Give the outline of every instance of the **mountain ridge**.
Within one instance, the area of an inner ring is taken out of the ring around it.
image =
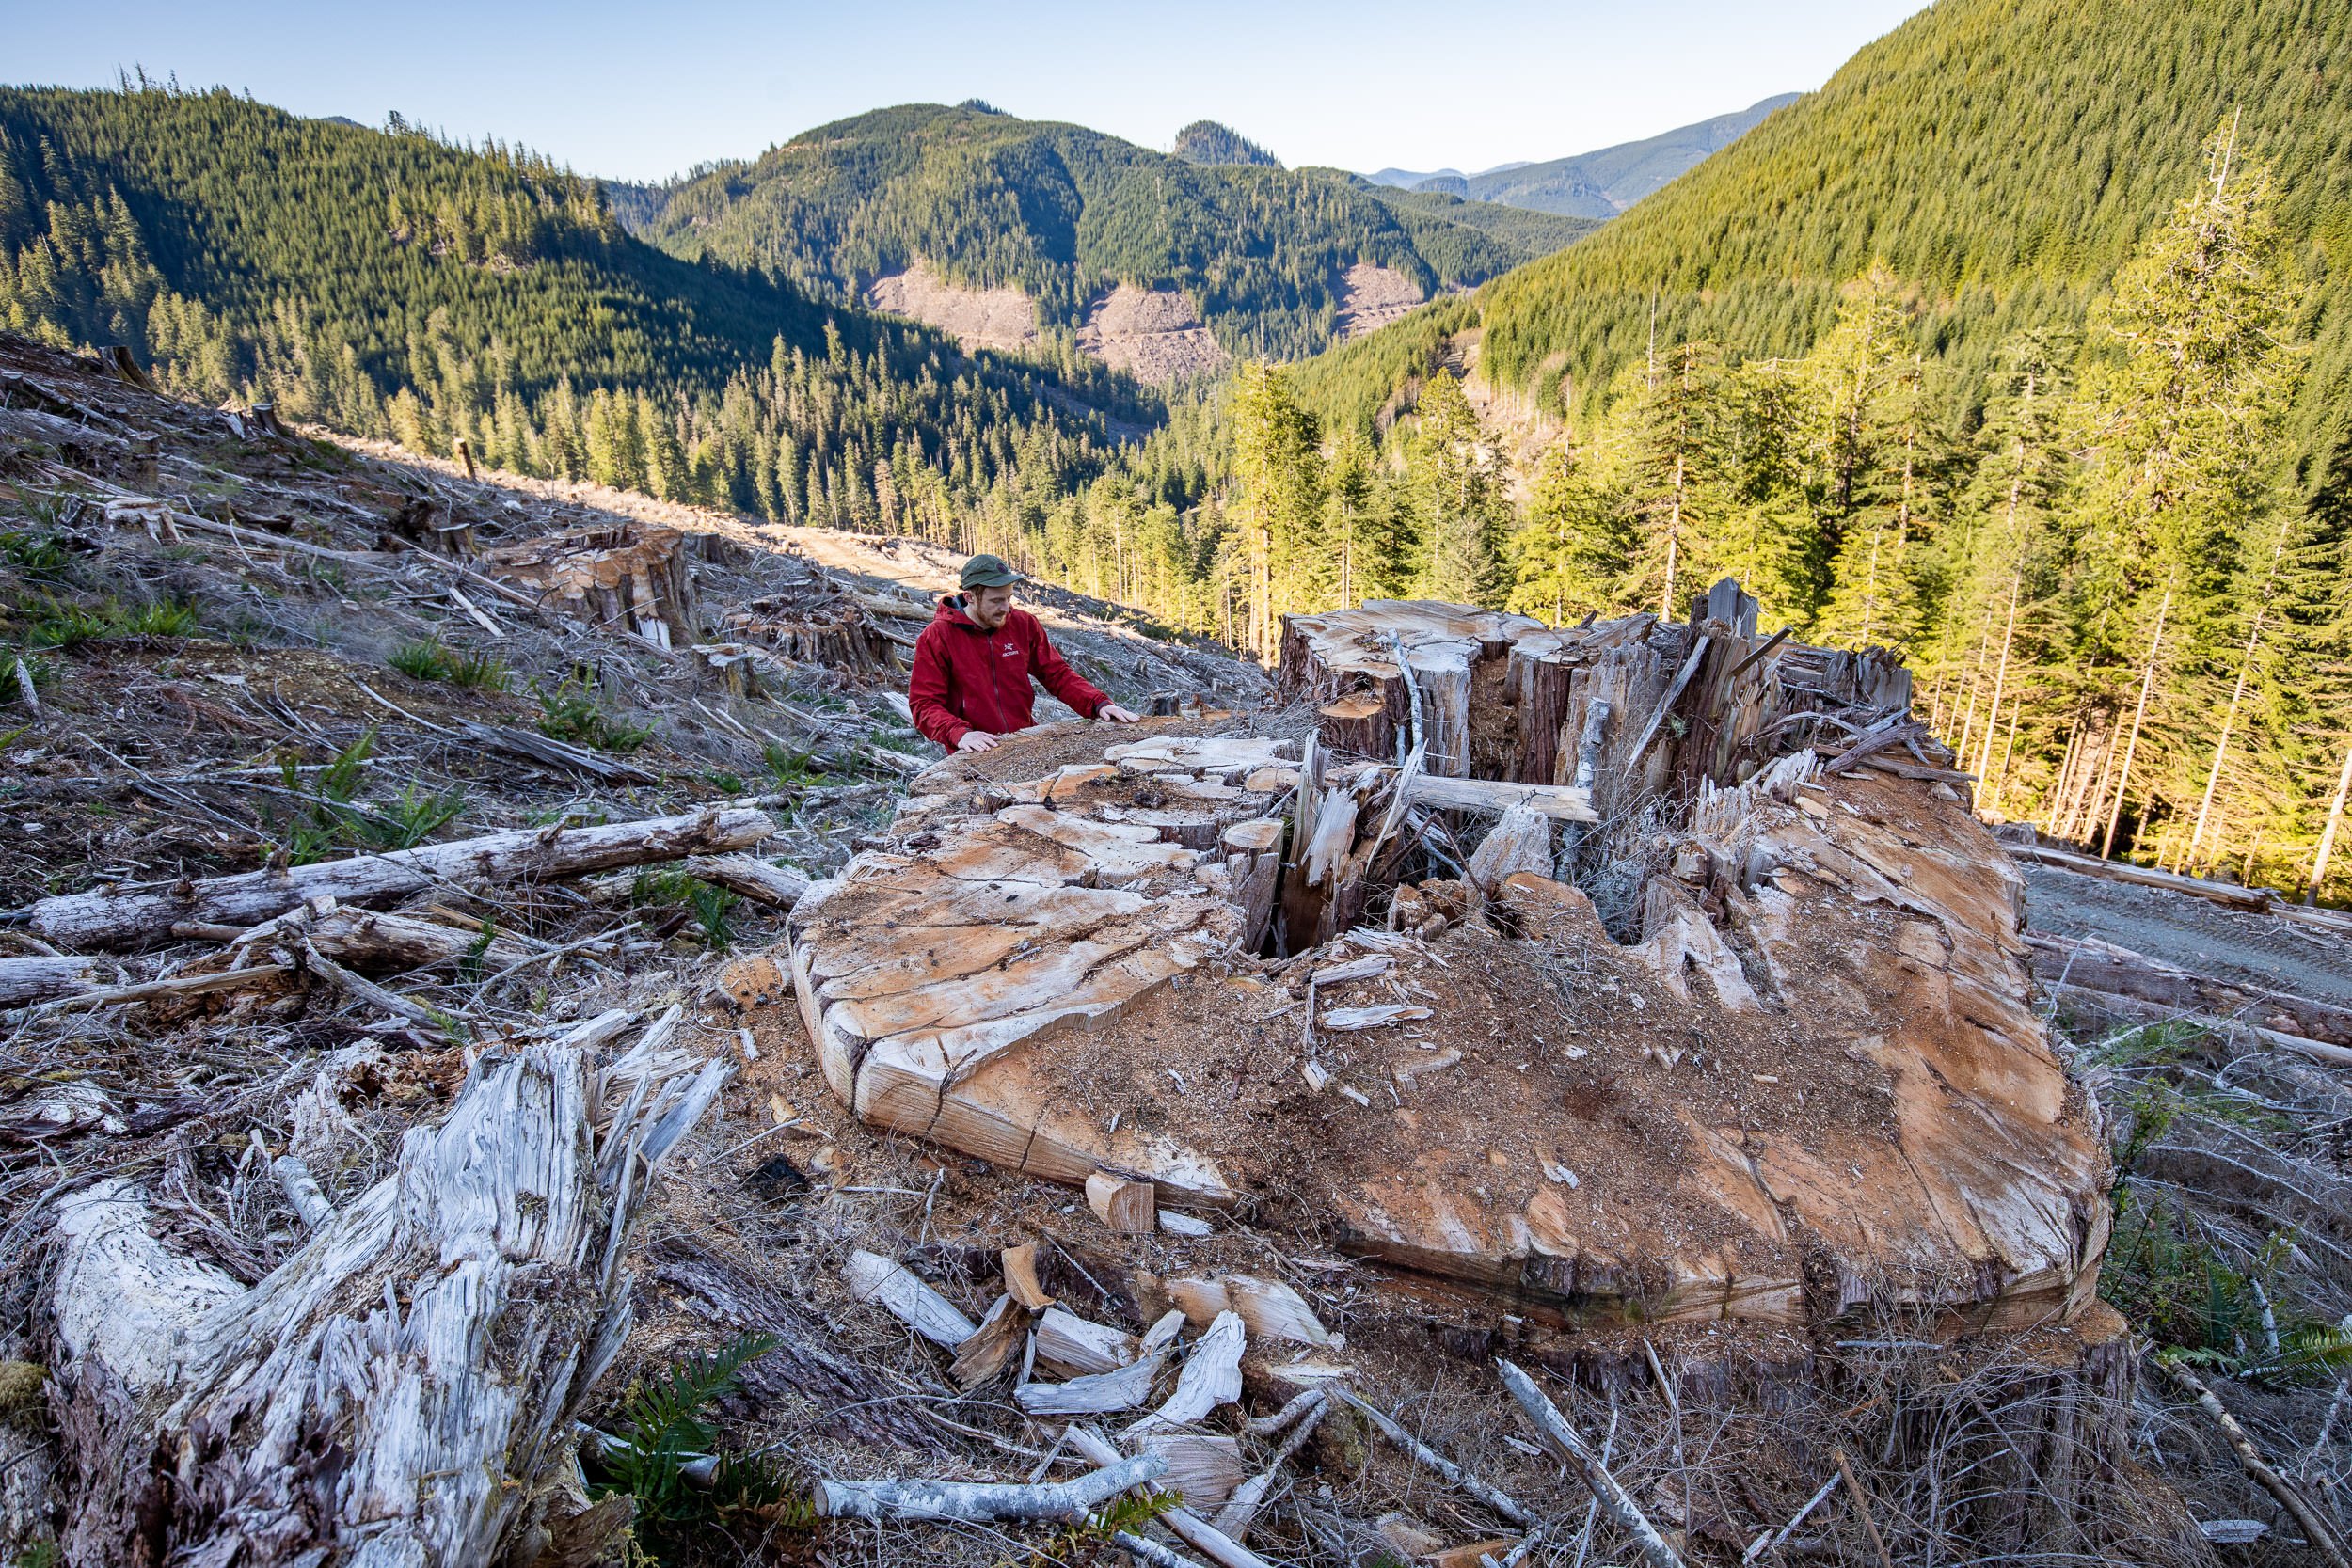
[[[1552,160],[1507,162],[1470,175],[1451,167],[1422,173],[1392,167],[1363,177],[1372,182],[1416,190],[1433,190],[1478,200],[1579,217],[1608,219],[1740,138],[1773,112],[1804,97],[1801,92],[1772,95],[1746,108],[1681,126],[1654,135]]]

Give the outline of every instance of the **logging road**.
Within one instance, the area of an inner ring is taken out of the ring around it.
[[[2020,863],[2027,887],[2028,925],[2032,930],[2053,935],[2097,938],[2178,968],[2233,985],[2272,990],[2341,1005],[2352,1005],[2352,955],[2337,936],[2267,915],[2233,911],[2196,897],[2161,889],[2108,881],[2045,865]]]

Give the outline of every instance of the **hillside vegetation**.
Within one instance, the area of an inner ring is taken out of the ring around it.
[[[819,298],[848,302],[871,280],[924,259],[950,281],[979,288],[1016,287],[1037,303],[1041,324],[1074,330],[1097,298],[1116,283],[1182,290],[1230,353],[1292,358],[1336,341],[1342,274],[1359,260],[1401,271],[1427,293],[1480,282],[1580,237],[1588,226],[1515,213],[1504,218],[1428,203],[1395,202],[1343,172],[1246,163],[1208,165],[1162,154],[1082,127],[934,105],[902,105],[816,128],[748,163],[723,165],[672,190],[643,233],[677,255],[767,270]]]
[[[940,336],[828,302],[762,274],[678,259],[624,233],[597,186],[516,148],[456,149],[396,122],[389,132],[301,119],[225,92],[179,92],[144,84],[120,91],[0,90],[0,326],[60,344],[128,344],[168,388],[211,400],[274,398],[283,413],[446,455],[461,438],[479,461],[524,473],[600,480],[789,520],[953,532],[977,512],[1010,509],[1095,471],[1111,442],[1097,407],[1137,420],[1157,417],[1149,397],[1073,353],[1058,365],[965,356]]]
[[[1776,622],[1819,643],[1897,648],[1917,673],[1919,709],[1977,780],[1979,809],[2165,865],[2336,894],[2345,888],[2352,774],[2352,345],[2342,273],[2352,245],[2352,105],[2330,88],[2352,70],[2352,6],[2261,3],[2239,8],[1947,0],[1860,54],[1827,86],[1576,246],[1286,372],[1248,366],[1223,403],[1180,419],[1090,494],[1167,496],[1168,476],[1200,471],[1226,521],[1230,635],[1266,650],[1283,615],[1382,594],[1470,599],[1559,621],[1643,608],[1679,617],[1718,576],[1739,576]],[[1071,571],[1093,559],[1088,501],[1047,538]]]

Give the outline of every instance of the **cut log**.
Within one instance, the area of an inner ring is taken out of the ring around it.
[[[1468,879],[1484,893],[1493,896],[1506,878],[1521,871],[1549,879],[1554,872],[1550,820],[1524,802],[1507,807],[1472,853],[1466,870]]]
[[[1382,1004],[1363,1006],[1328,1009],[1316,1020],[1318,1028],[1343,1033],[1366,1031],[1384,1027],[1400,1022],[1425,1020],[1432,1016],[1430,1008],[1416,1005]]]
[[[1037,1274],[1038,1243],[1026,1243],[1003,1249],[1000,1258],[1004,1281],[1008,1292],[1025,1308],[1037,1311],[1052,1307],[1056,1299],[1042,1288]]]
[[[14,1007],[97,990],[88,958],[70,956],[66,957],[24,957],[0,958],[0,1007]]]
[[[914,1333],[948,1350],[956,1350],[975,1336],[977,1328],[962,1312],[899,1262],[865,1249],[854,1250],[842,1272],[853,1299],[883,1307]]]
[[[819,1517],[911,1521],[1058,1520],[1088,1513],[1123,1492],[1159,1478],[1168,1468],[1168,1459],[1153,1451],[1123,1459],[1068,1482],[1037,1485],[919,1480],[861,1481],[828,1480],[818,1481],[813,1496]]]
[[[1036,1365],[1059,1376],[1072,1377],[1112,1371],[1137,1359],[1138,1343],[1134,1335],[1080,1318],[1050,1305],[1042,1312],[1035,1327]]]
[[[1072,1378],[1060,1383],[1025,1383],[1014,1390],[1015,1402],[1030,1417],[1070,1417],[1112,1414],[1139,1408],[1149,1402],[1161,1367],[1158,1358],[1137,1361],[1114,1370]]]
[[[1038,1245],[1034,1242],[1002,1249],[1000,1257],[1003,1276],[1007,1291],[1025,1307],[1032,1311],[1040,1311],[1054,1305],[1056,1298],[1043,1289],[1037,1273]]]
[[[1331,1337],[1306,1301],[1292,1287],[1280,1281],[1230,1274],[1214,1279],[1180,1278],[1168,1281],[1168,1298],[1182,1309],[1188,1321],[1204,1328],[1228,1310],[1239,1316],[1251,1336],[1313,1345],[1328,1344]]]
[[[578,1050],[554,1043],[484,1053],[441,1125],[407,1134],[395,1171],[323,1224],[307,1245],[249,1290],[178,1257],[148,1236],[146,1204],[135,1184],[116,1180],[67,1197],[61,1208],[62,1250],[52,1303],[63,1360],[65,1553],[73,1561],[121,1561],[135,1543],[163,1558],[262,1565],[317,1562],[319,1539],[366,1540],[371,1558],[434,1565],[503,1560],[520,1545],[569,1455],[579,1402],[619,1348],[629,1320],[629,1284],[617,1269],[621,1241],[645,1198],[643,1178],[608,1189],[596,1177],[600,1147],[642,1145],[636,1111],[675,1097],[667,1082],[608,1119],[591,1101]],[[316,1475],[353,1455],[366,1460],[342,1485],[320,1491]]]
[[[1010,1294],[999,1296],[973,1335],[957,1346],[949,1375],[967,1395],[1002,1384],[1018,1372],[1028,1336],[1028,1314]]]
[[[691,877],[777,909],[787,911],[795,907],[810,884],[807,877],[792,869],[743,855],[695,856],[687,861],[684,868]]]
[[[32,929],[52,942],[69,947],[133,948],[167,941],[174,923],[201,923],[250,927],[324,895],[350,905],[390,901],[448,883],[546,880],[750,847],[771,834],[773,826],[761,811],[736,808],[594,827],[513,832],[405,850],[223,877],[141,891],[97,890],[40,899],[26,910]]]
[[[1238,1438],[1186,1433],[1153,1433],[1139,1437],[1135,1445],[1137,1451],[1160,1454],[1168,1465],[1158,1483],[1159,1490],[1179,1494],[1185,1508],[1205,1513],[1221,1509],[1248,1475],[1241,1458]]]
[[[1131,1180],[1107,1172],[1098,1172],[1087,1179],[1085,1188],[1088,1203],[1098,1218],[1115,1231],[1132,1235],[1152,1234],[1156,1228],[1156,1193],[1151,1182]]]

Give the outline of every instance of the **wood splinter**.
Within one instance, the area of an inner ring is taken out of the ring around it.
[[[1109,1228],[1123,1234],[1152,1234],[1156,1228],[1157,1203],[1153,1183],[1124,1179],[1104,1171],[1098,1171],[1089,1177],[1084,1190],[1090,1209]]]

